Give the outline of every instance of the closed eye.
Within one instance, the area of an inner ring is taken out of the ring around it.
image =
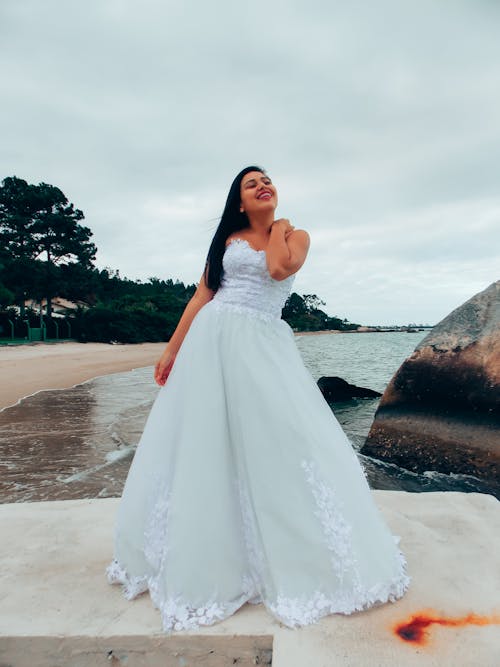
[[[257,183],[256,179],[250,179],[245,183],[244,187],[247,188],[254,187],[258,184]],[[267,185],[272,183],[271,179],[268,177],[264,177],[266,178],[261,179],[263,183]]]

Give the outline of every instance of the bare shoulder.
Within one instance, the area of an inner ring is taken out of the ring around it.
[[[310,238],[309,234],[306,230],[302,229],[295,229],[288,235],[287,240],[297,244],[305,248],[309,248],[310,242]]]

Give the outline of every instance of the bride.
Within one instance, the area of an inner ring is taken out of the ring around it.
[[[310,240],[307,231],[296,229],[285,219],[273,219],[277,203],[277,189],[263,169],[249,165],[236,176],[231,186],[221,219],[210,246],[200,283],[155,368],[155,380],[161,387],[153,405],[126,480],[115,523],[114,555],[106,570],[109,583],[120,583],[127,600],[147,591],[161,615],[163,630],[168,633],[216,623],[228,617],[246,603],[262,603],[276,619],[291,628],[316,622],[331,613],[348,614],[401,598],[410,584],[406,560],[399,548],[400,537],[392,535],[373,499],[366,477],[352,446],[301,359],[290,327],[281,318],[281,310],[290,292],[295,275],[306,259]]]

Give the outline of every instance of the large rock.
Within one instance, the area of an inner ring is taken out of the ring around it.
[[[494,487],[500,484],[500,280],[456,309],[431,330],[393,377],[382,398],[362,453],[386,460],[415,471],[436,470],[442,472],[471,474],[490,481]]]

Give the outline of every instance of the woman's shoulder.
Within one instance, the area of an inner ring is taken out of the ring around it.
[[[304,229],[295,229],[289,233],[287,237],[287,240],[293,239],[293,241],[298,241],[301,245],[310,246],[310,236],[308,232]]]

